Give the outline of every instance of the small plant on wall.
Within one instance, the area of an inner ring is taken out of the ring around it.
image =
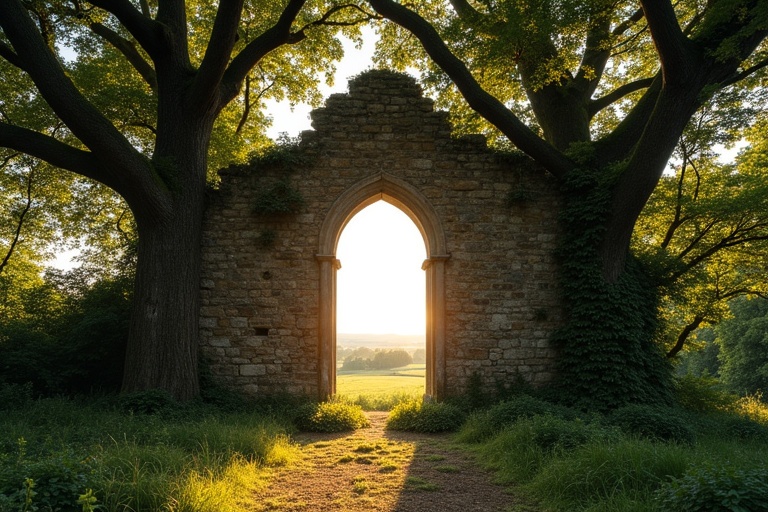
[[[267,185],[256,196],[254,206],[255,213],[262,215],[275,215],[297,213],[304,206],[304,197],[291,185],[290,173],[306,166],[308,162],[304,152],[300,146],[298,139],[294,139],[286,137],[281,137],[276,144],[260,154],[255,156],[251,160],[251,167],[276,170],[281,177]]]
[[[258,214],[264,215],[297,213],[304,206],[304,200],[301,194],[297,190],[293,188],[288,177],[285,176],[275,183],[261,191],[256,198],[254,206],[254,211]]]

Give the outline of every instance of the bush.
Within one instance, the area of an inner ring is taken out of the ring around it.
[[[689,418],[676,409],[663,406],[641,405],[629,405],[616,410],[607,417],[608,423],[617,426],[627,433],[641,436],[653,440],[671,441],[689,444],[695,440],[694,431],[688,426]]]
[[[768,426],[758,423],[747,417],[730,413],[723,413],[714,416],[710,416],[706,421],[706,431],[711,434],[725,438],[733,438],[748,441],[768,442]]]
[[[33,398],[33,388],[31,383],[28,382],[24,384],[0,383],[0,411],[7,410],[18,410],[22,409],[32,402]]]
[[[21,438],[18,443],[18,453],[15,457],[10,455],[0,454],[0,510],[49,510],[53,511],[72,510],[71,506],[86,489],[94,484],[94,471],[90,459],[66,449],[55,453],[42,454],[32,458],[26,455],[26,442]],[[36,508],[26,508],[31,504]]]
[[[300,430],[316,432],[343,432],[368,427],[370,423],[362,409],[359,405],[336,401],[318,403],[316,404],[309,404],[301,408],[296,421],[297,426]]]
[[[682,477],[674,479],[659,490],[657,497],[661,510],[673,510],[677,512],[706,512],[733,511],[754,512],[768,510],[768,467],[738,468],[727,466],[692,467]]]
[[[540,400],[528,395],[520,395],[509,400],[499,403],[485,411],[478,412],[472,415],[462,428],[459,437],[460,441],[474,443],[480,442],[493,436],[506,427],[513,424],[521,419],[533,417],[539,415],[548,415],[565,419],[576,419],[576,413],[571,409]]]
[[[688,410],[699,412],[708,412],[733,410],[736,404],[737,397],[723,390],[721,385],[718,380],[712,377],[697,377],[690,375],[685,375],[677,380],[676,387],[676,394],[679,405]]]
[[[387,421],[386,428],[391,430],[408,431],[426,433],[433,433],[454,431],[458,429],[465,419],[465,413],[456,406],[442,402],[425,402],[419,398],[397,404],[391,412]]]
[[[120,407],[123,411],[138,414],[154,414],[180,406],[171,395],[166,391],[157,389],[124,394],[119,396],[118,401]]]

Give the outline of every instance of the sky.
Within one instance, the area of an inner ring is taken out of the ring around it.
[[[342,265],[337,274],[337,333],[396,334],[425,334],[426,291],[425,272],[420,268],[426,256],[425,242],[420,232],[408,216],[396,207],[383,201],[378,201],[365,208],[352,218],[342,232],[336,254]]]

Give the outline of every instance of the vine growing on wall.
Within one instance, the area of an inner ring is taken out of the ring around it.
[[[254,203],[254,212],[260,215],[284,214],[297,213],[304,205],[304,199],[301,194],[291,183],[290,175],[308,165],[309,160],[298,138],[282,137],[275,144],[261,153],[253,156],[250,163],[251,168],[275,170],[281,176],[263,189],[257,194]]]
[[[563,401],[591,410],[608,410],[632,403],[670,403],[672,399],[672,369],[655,341],[658,331],[656,288],[650,270],[635,258],[629,256],[626,272],[613,284],[603,278],[599,249],[605,233],[604,219],[610,203],[611,174],[586,168],[572,172],[564,182],[565,196],[569,197],[561,216],[562,234],[558,255],[560,262],[562,287],[565,300],[566,323],[553,334],[553,340],[560,351],[557,389]]]

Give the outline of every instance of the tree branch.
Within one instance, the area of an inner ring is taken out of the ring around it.
[[[626,96],[640,90],[649,88],[655,79],[654,77],[649,77],[624,84],[605,95],[589,102],[587,109],[590,118],[594,117],[600,111]]]
[[[459,17],[464,19],[470,22],[476,22],[484,16],[480,12],[475,9],[467,0],[450,0],[450,3]]]
[[[67,126],[75,136],[79,139],[101,160],[111,162],[121,161],[126,162],[126,166],[105,166],[96,171],[99,175],[88,176],[103,182],[110,181],[108,174],[113,175],[121,168],[130,168],[133,163],[135,169],[143,169],[146,161],[106,117],[105,117],[82,95],[69,78],[56,57],[43,40],[20,0],[3,0],[0,4],[0,26],[20,57],[24,59],[25,69],[40,93],[56,114]],[[34,155],[35,149],[28,146],[24,151]],[[121,194],[125,191],[117,189]]]
[[[683,83],[692,64],[690,60],[690,42],[685,36],[678,22],[673,6],[669,0],[641,0],[641,4],[658,54],[665,83]]]
[[[690,334],[699,327],[704,320],[704,316],[696,315],[692,322],[685,326],[679,335],[675,344],[667,354],[666,357],[671,359],[677,355],[683,348]]]
[[[768,59],[766,59],[746,69],[739,72],[732,77],[721,83],[721,87],[726,87],[734,84],[746,78],[760,70],[768,66]]]
[[[157,77],[154,69],[141,55],[133,42],[126,39],[121,36],[116,32],[100,23],[92,23],[90,27],[92,31],[103,38],[124,55],[130,63],[148,84],[153,91],[157,92]]]
[[[13,49],[1,41],[0,42],[0,56],[11,64],[20,69],[24,69],[22,60],[13,50]]]
[[[25,217],[31,209],[33,204],[32,193],[33,182],[35,170],[31,169],[27,178],[27,185],[25,188],[25,201],[19,216],[13,236],[9,248],[0,265],[0,275],[8,263],[19,243]]]
[[[327,11],[317,20],[312,21],[306,24],[294,33],[294,37],[301,35],[302,38],[305,37],[305,31],[311,27],[320,26],[354,26],[364,22],[380,18],[364,10],[358,6],[353,4],[341,4],[333,7]],[[365,15],[364,19],[360,19],[349,21],[330,21],[330,17],[334,14],[345,9],[351,9],[356,10]]]
[[[233,58],[222,79],[222,87],[230,90],[229,94],[225,99],[230,99],[235,96],[245,78],[252,68],[268,53],[284,44],[299,42],[291,38],[290,28],[296,17],[305,4],[307,0],[290,0],[277,22],[258,37],[246,45],[244,49]]]
[[[237,31],[243,8],[244,0],[220,0],[217,12],[206,51],[190,91],[190,97],[193,104],[198,105],[210,105],[215,100],[218,87],[227,68],[237,36]]]
[[[159,35],[159,25],[146,14],[137,10],[129,0],[89,0],[91,4],[113,14],[136,40],[144,50],[153,60],[158,56],[157,53],[162,50]]]
[[[609,37],[609,20],[604,16],[600,21],[595,23],[594,27],[588,31],[585,43],[585,47],[580,65],[575,77],[575,82],[579,84],[579,88],[583,93],[586,99],[590,98],[596,89],[598,85],[610,56],[610,50],[604,46]]]
[[[114,185],[104,180],[104,174],[100,172],[98,159],[90,152],[75,148],[52,137],[38,132],[6,123],[0,121],[0,146],[7,147],[43,160],[55,166],[75,173],[101,182],[108,186]]]
[[[401,26],[416,36],[434,62],[450,77],[472,109],[477,112],[504,133],[512,143],[542,165],[554,176],[561,178],[574,167],[573,163],[564,155],[538,136],[523,123],[508,109],[479,85],[465,65],[450,51],[434,28],[418,14],[390,0],[368,0],[378,13]]]

